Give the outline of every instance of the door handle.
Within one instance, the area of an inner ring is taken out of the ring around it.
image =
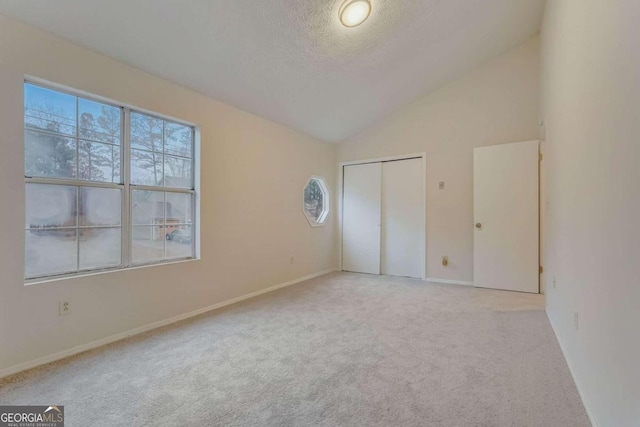
[[[477,229],[481,229],[482,228],[482,224],[478,222],[478,223],[475,224],[475,226]]]

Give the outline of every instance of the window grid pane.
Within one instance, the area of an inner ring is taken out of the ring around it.
[[[79,270],[91,270],[101,268],[116,267],[121,265],[122,262],[121,245],[122,231],[120,227],[101,228],[91,227],[79,229]]]
[[[121,241],[122,237],[121,214],[122,189],[35,183],[26,183],[25,246],[25,278],[35,278],[73,273],[90,270],[122,266]]]
[[[190,189],[194,189],[193,168],[193,160],[194,136],[193,128],[133,111],[129,114],[131,118],[130,138],[131,144],[130,152],[131,184],[138,185]]]
[[[25,175],[67,179],[76,179],[77,159],[76,140],[72,138],[51,133],[27,129],[25,129],[24,137],[25,151]]]
[[[125,268],[131,265],[158,263],[169,260],[195,257],[194,168],[194,128],[160,118],[26,82],[24,107],[26,203],[27,213],[25,235],[25,278],[32,279],[105,269]],[[145,194],[152,199],[146,199],[146,211],[155,201],[159,204],[150,210],[153,218],[140,219],[139,206],[134,202]],[[157,187],[157,191],[135,190],[136,185]],[[123,212],[125,194],[130,212]],[[131,161],[123,164],[126,152]],[[161,188],[171,188],[169,193]]]
[[[77,272],[77,229],[67,229],[65,230],[27,230],[25,233],[25,277],[32,278],[56,275]]]
[[[36,85],[25,83],[24,92],[25,106],[25,129],[40,129],[68,136],[75,136],[77,132],[76,127],[76,97],[72,95],[49,89]]]
[[[132,222],[133,226],[132,235],[132,264],[142,264],[184,258],[193,258],[194,254],[193,247],[193,201],[194,196],[190,193],[153,191],[132,189],[131,201],[132,207]]]
[[[122,108],[117,107],[49,89],[30,83],[24,84],[25,175],[31,177],[75,179],[79,181],[94,181],[118,183],[122,182],[120,175],[121,154],[118,147],[116,157],[112,146],[122,146]]]

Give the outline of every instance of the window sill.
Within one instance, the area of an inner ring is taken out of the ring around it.
[[[199,261],[201,258],[190,258],[186,259],[171,260],[163,262],[158,262],[147,264],[135,265],[122,268],[116,268],[76,273],[51,277],[37,278],[30,280],[26,279],[24,285],[27,286],[43,284],[54,282],[77,279],[106,274],[122,272],[147,268],[164,266]]]

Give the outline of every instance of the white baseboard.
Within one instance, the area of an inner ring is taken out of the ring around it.
[[[158,328],[165,326],[211,311],[245,300],[289,286],[315,278],[338,270],[333,268],[302,277],[257,291],[186,313],[162,320],[97,340],[58,352],[0,370],[0,378],[15,374],[42,365],[55,361],[89,350]]]
[[[426,278],[425,281],[429,282],[446,284],[450,284],[468,286],[473,286],[473,283],[468,281],[463,281],[446,279],[430,278]]]
[[[597,421],[586,394],[577,376],[574,368],[566,350],[556,331],[556,327],[552,318],[546,310],[545,310],[555,336],[561,350],[577,389],[580,397],[585,408],[588,417],[591,423],[595,427],[599,427],[599,423]]]

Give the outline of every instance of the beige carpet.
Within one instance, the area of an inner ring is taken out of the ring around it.
[[[0,383],[0,404],[64,404],[68,426],[498,426],[586,426],[590,425],[574,384],[543,309],[542,296],[425,283],[417,280],[342,273],[336,273],[294,286],[9,378]]]

